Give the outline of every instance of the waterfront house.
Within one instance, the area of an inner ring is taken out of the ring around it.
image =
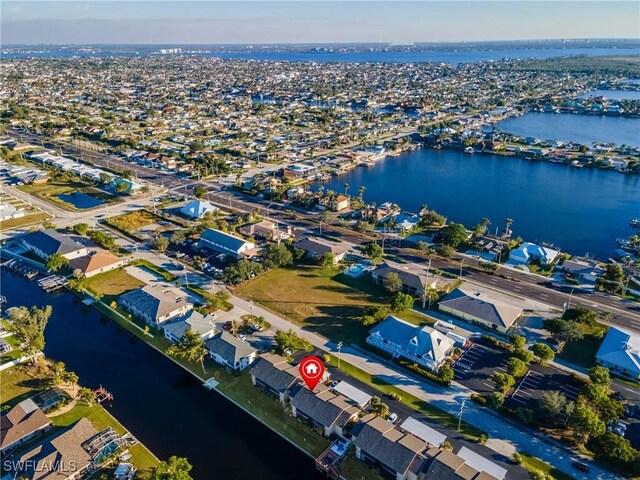
[[[306,253],[307,257],[317,259],[328,253],[332,254],[334,257],[334,262],[337,263],[341,261],[349,250],[349,248],[347,244],[340,242],[335,242],[316,237],[307,237],[296,242],[295,247],[304,250]]]
[[[42,410],[30,399],[26,399],[4,413],[0,417],[0,453],[5,454],[10,450],[30,440],[48,430],[51,426],[51,422]]]
[[[415,296],[421,296],[426,289],[442,287],[449,282],[431,273],[427,273],[426,267],[412,263],[403,264],[390,261],[387,261],[372,271],[372,280],[379,285],[384,285],[385,280],[389,275],[396,274],[402,283],[402,292]]]
[[[10,467],[8,473],[14,478],[65,480],[80,478],[94,469],[96,461],[101,459],[97,457],[101,452],[89,452],[90,441],[98,436],[98,432],[88,419],[82,417],[79,421],[54,436],[48,437],[20,455],[10,457],[9,465],[19,467],[14,470]]]
[[[204,315],[196,310],[192,309],[185,314],[162,323],[162,327],[165,338],[174,343],[180,340],[186,332],[188,330],[198,334],[204,341],[214,336],[215,332],[215,327],[214,322],[216,315]]]
[[[612,373],[636,380],[640,379],[640,334],[615,326],[611,326],[608,331],[596,355],[596,364],[609,368]]]
[[[586,260],[578,260],[570,259],[565,261],[560,265],[556,267],[556,268],[570,275],[574,278],[590,282],[595,282],[599,276],[604,272],[598,265],[597,262]]]
[[[428,326],[420,327],[409,323],[390,315],[371,330],[365,342],[390,354],[396,358],[401,357],[430,370],[436,372],[444,362],[454,347],[454,341],[443,333]]]
[[[306,386],[298,385],[291,390],[290,404],[293,416],[304,420],[313,428],[318,429],[321,434],[328,437],[334,434],[343,437],[344,429],[348,423],[356,420],[360,409],[345,397],[330,391],[323,384],[319,384],[312,393]]]
[[[181,208],[180,212],[188,217],[196,219],[202,218],[206,213],[218,211],[219,209],[211,204],[211,203],[205,200],[196,199],[188,203]]]
[[[22,245],[27,249],[39,257],[45,260],[50,256],[57,253],[70,260],[87,254],[87,250],[85,246],[73,240],[68,236],[60,233],[52,229],[45,229],[27,234],[20,239]]]
[[[425,473],[424,479],[451,480],[458,480],[462,479],[469,480],[499,480],[499,478],[492,475],[486,471],[482,470],[478,470],[467,463],[465,459],[451,452],[435,448],[430,448],[426,453],[426,462],[423,470]],[[496,464],[485,459],[487,462],[492,464],[499,468]]]
[[[496,296],[489,295],[488,293],[464,288],[456,288],[439,302],[439,310],[468,321],[479,323],[499,332],[506,333],[516,321],[523,314],[523,309]]]
[[[298,380],[298,367],[292,365],[284,358],[278,355],[268,353],[262,355],[253,365],[250,371],[252,379],[252,383],[278,398],[283,405],[289,396],[289,390]]]
[[[355,447],[355,454],[357,458],[365,462],[378,466],[397,480],[417,480],[426,458],[424,454],[427,448],[427,442],[409,433],[401,431],[389,422],[377,416],[370,415],[363,418],[361,423],[357,424],[352,431],[353,435],[352,442]]]
[[[339,212],[347,209],[350,205],[350,197],[343,195],[330,195],[328,194],[319,199],[319,204],[324,207],[335,212]]]
[[[193,305],[186,300],[186,296],[183,292],[168,284],[158,283],[127,292],[120,296],[119,300],[123,307],[152,326],[158,326],[172,318],[182,315],[193,309]]]
[[[299,178],[308,177],[317,172],[317,166],[311,165],[304,163],[296,163],[298,164],[293,164],[286,167],[283,172],[283,176],[286,178],[290,178],[295,179]]]
[[[235,259],[239,259],[250,254],[251,251],[255,248],[255,244],[233,235],[211,228],[207,228],[202,234],[198,246],[199,249],[206,248],[219,253],[229,255]]]
[[[509,262],[519,265],[526,265],[533,261],[537,261],[542,265],[548,265],[554,262],[560,251],[555,250],[529,242],[525,242],[517,248],[510,251],[509,258]]]
[[[255,359],[257,351],[246,342],[223,330],[205,342],[205,346],[213,360],[222,365],[237,371],[241,371],[248,367]]]
[[[406,212],[402,212],[398,213],[394,212],[387,216],[382,218],[379,222],[388,225],[392,225],[391,228],[403,233],[408,232],[418,226],[420,221],[420,217],[414,213]]]
[[[239,232],[249,237],[260,237],[270,241],[285,240],[292,236],[291,225],[281,230],[276,222],[273,222],[269,220],[263,220],[256,223],[246,225],[238,229]]]
[[[92,253],[79,257],[77,257],[69,261],[69,268],[73,271],[78,271],[85,277],[89,278],[95,275],[109,271],[121,267],[126,261],[124,258],[116,256],[107,251],[101,250],[97,250]]]

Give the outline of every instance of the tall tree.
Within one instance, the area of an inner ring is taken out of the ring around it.
[[[193,480],[189,473],[192,469],[192,466],[186,458],[171,456],[167,461],[163,461],[151,470],[150,480]]]
[[[399,276],[396,272],[391,272],[383,279],[383,283],[385,288],[388,292],[394,293],[402,289],[402,281]]]
[[[200,363],[204,373],[205,372],[204,361],[207,355],[207,351],[205,347],[204,342],[200,335],[190,329],[187,329],[179,341],[168,347],[167,352],[170,355],[194,363]]]
[[[45,268],[51,272],[55,272],[67,266],[69,262],[68,259],[59,253],[54,253],[48,257],[45,263]]]
[[[8,311],[11,322],[8,329],[13,332],[17,340],[24,344],[25,353],[30,356],[33,364],[35,365],[38,353],[44,350],[45,343],[44,332],[47,323],[52,311],[52,307],[48,305],[42,308],[34,306],[29,309],[26,307],[13,308]]]

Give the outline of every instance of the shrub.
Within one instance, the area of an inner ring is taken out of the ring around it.
[[[527,367],[524,361],[514,356],[508,359],[507,364],[507,370],[510,375],[514,377],[520,377],[524,375],[527,371]]]

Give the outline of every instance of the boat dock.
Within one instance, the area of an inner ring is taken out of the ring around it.
[[[51,275],[51,276],[38,280],[38,284],[46,293],[60,289],[68,284],[68,279],[65,277],[57,275]]]
[[[40,273],[36,268],[26,264],[16,259],[11,259],[4,262],[1,266],[14,273],[22,276],[30,280],[36,277]]]
[[[113,395],[108,392],[104,387],[100,386],[99,388],[94,391],[94,397],[97,403],[101,404],[101,403],[105,401],[109,401],[109,402],[113,400]]]

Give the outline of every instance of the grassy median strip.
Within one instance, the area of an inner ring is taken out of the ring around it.
[[[375,388],[385,394],[398,396],[402,402],[440,423],[452,429],[457,430],[458,426],[458,418],[401,389],[382,380],[364,371],[353,365],[341,360],[340,363],[340,370],[353,377]],[[484,431],[468,423],[463,421],[460,428],[460,433],[468,439],[475,442],[480,442],[481,438],[487,435]],[[337,357],[330,355],[330,365],[338,365]]]
[[[543,461],[526,453],[519,453],[520,457],[522,461],[521,466],[530,472],[533,472],[537,471],[542,472],[551,480],[575,480],[574,477],[564,473]]]

